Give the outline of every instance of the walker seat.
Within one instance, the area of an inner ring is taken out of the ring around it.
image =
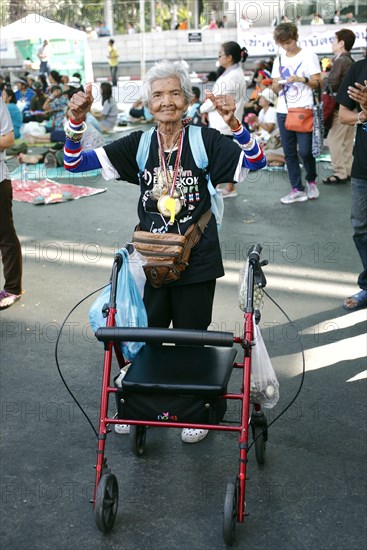
[[[143,393],[150,394],[158,392],[179,395],[185,395],[209,397],[217,397],[225,394],[227,390],[227,385],[231,375],[234,359],[237,353],[236,349],[232,348],[203,347],[193,346],[165,346],[145,345],[136,356],[122,382],[122,387],[125,393]]]
[[[138,420],[214,424],[219,423],[224,417],[226,410],[226,400],[221,397],[227,392],[227,385],[231,375],[234,359],[237,353],[235,349],[208,347],[164,345],[160,346],[147,344],[141,349],[129,368],[127,373],[122,382],[122,386],[116,393],[118,417],[127,420]]]

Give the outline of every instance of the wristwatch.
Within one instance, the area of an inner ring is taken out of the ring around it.
[[[304,84],[307,84],[309,82],[309,78],[305,76],[303,77],[304,79]]]

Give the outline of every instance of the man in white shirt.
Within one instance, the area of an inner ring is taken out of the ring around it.
[[[40,64],[39,73],[42,74],[49,74],[50,70],[49,61],[50,61],[49,46],[48,40],[44,39],[42,46],[39,49],[37,54],[40,60]]]

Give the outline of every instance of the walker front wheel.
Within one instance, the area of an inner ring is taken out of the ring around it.
[[[95,506],[95,519],[98,529],[105,533],[109,532],[112,528],[117,514],[118,502],[118,485],[116,477],[114,474],[103,474],[100,480],[97,488]]]
[[[146,427],[141,425],[130,425],[130,444],[131,450],[135,455],[139,457],[143,454],[145,449],[146,433]]]
[[[238,484],[231,482],[227,484],[224,506],[223,530],[223,534],[224,542],[228,545],[232,545],[234,541],[235,537],[235,532],[237,520],[238,492]]]

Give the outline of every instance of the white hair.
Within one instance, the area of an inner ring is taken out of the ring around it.
[[[144,105],[147,107],[151,99],[152,85],[154,80],[172,77],[177,78],[179,81],[186,103],[189,103],[193,97],[191,80],[188,72],[184,64],[180,61],[176,61],[162,60],[163,61],[156,62],[154,66],[146,73],[141,90],[141,99]]]

